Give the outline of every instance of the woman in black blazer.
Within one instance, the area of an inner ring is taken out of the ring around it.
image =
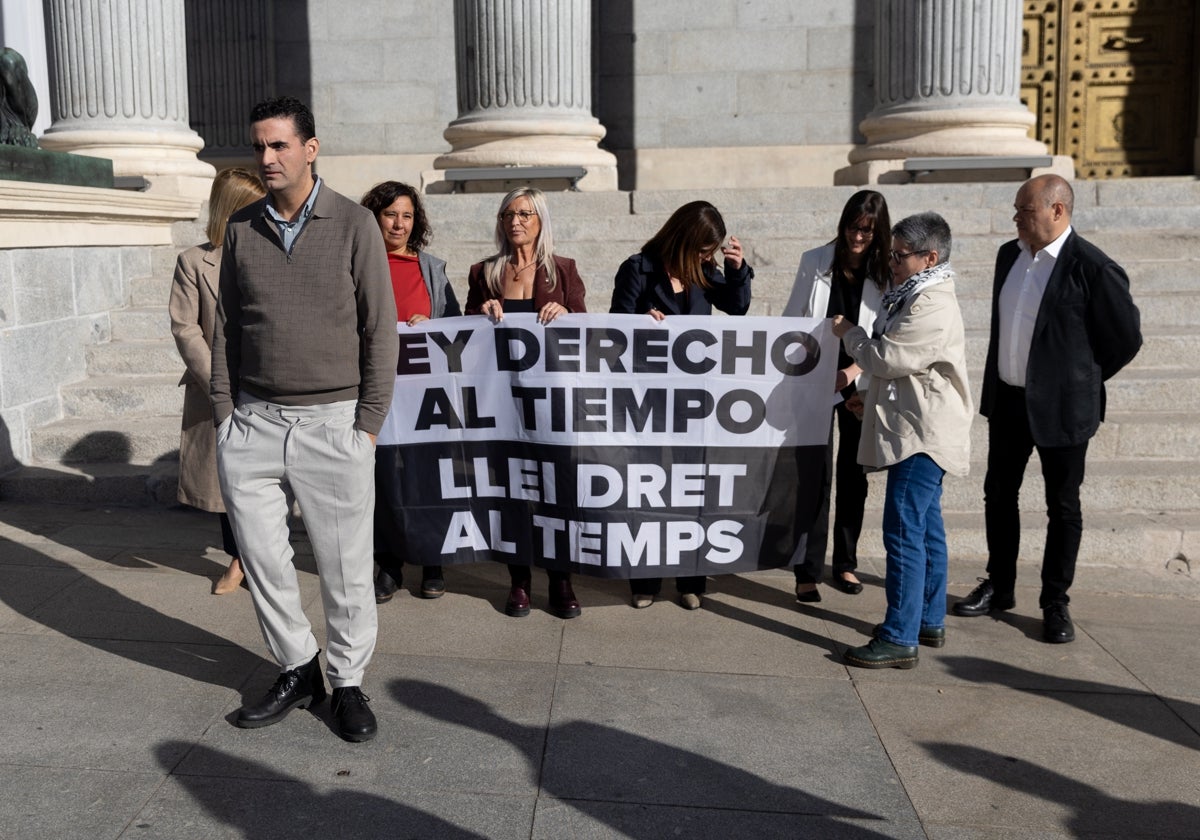
[[[694,201],[679,207],[641,251],[624,261],[616,273],[610,313],[647,314],[660,322],[667,314],[710,315],[714,308],[731,315],[744,315],[750,306],[753,269],[744,261],[742,246],[736,237],[730,236],[728,245],[722,246],[726,236],[725,222],[716,207],[705,201]],[[676,577],[676,585],[682,607],[690,610],[699,609],[706,586],[705,576]],[[648,607],[661,590],[662,578],[630,579],[632,603],[635,608]],[[717,254],[723,257],[724,273],[716,267]]]

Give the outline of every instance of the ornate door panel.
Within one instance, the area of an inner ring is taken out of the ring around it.
[[[1192,172],[1192,146],[1196,121],[1196,0],[1102,0],[1039,1],[1025,3],[1022,98],[1038,118],[1030,134],[1048,145],[1053,153],[1072,156],[1078,177],[1089,178],[1183,174]]]

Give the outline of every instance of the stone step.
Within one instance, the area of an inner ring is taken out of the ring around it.
[[[30,433],[34,460],[42,463],[80,464],[105,462],[113,463],[149,464],[178,458],[181,415],[128,415],[102,419],[70,418],[54,422]]]
[[[178,484],[178,463],[173,460],[149,465],[101,463],[87,465],[84,469],[58,464],[23,466],[0,477],[0,498],[32,503],[89,504],[105,505],[164,506],[175,504]]]
[[[1142,459],[1114,461],[1090,458],[1081,495],[1085,516],[1107,517],[1110,513],[1155,513],[1200,511],[1200,478],[1192,461],[1156,459]],[[946,512],[983,514],[983,484],[986,471],[986,448],[974,453],[970,474],[965,477],[947,476],[944,482],[942,507]],[[1044,489],[1035,454],[1027,470],[1020,498],[1020,510],[1032,513],[1044,512]],[[885,493],[886,475],[871,475],[867,507],[871,510],[882,510]]]
[[[1133,461],[1148,459],[1194,463],[1200,459],[1200,424],[1196,423],[1195,414],[1146,411],[1108,411],[1106,418],[1089,444],[1088,453],[1089,463],[1101,460],[1118,460]],[[986,458],[988,427],[987,419],[976,415],[971,430],[971,450],[975,458],[981,462]]]
[[[1109,567],[1143,570],[1148,573],[1160,573],[1169,562],[1177,560],[1200,532],[1200,514],[1193,512],[1150,515],[1090,511],[1085,506],[1083,532],[1077,566],[1078,575],[1085,575],[1088,568]],[[959,561],[986,561],[988,552],[983,518],[981,514],[946,513],[944,517],[951,569]],[[1037,582],[1045,540],[1045,517],[1036,515],[1025,515],[1022,522],[1018,576],[1024,582]],[[860,559],[871,558],[882,564],[884,556],[880,511],[867,511],[858,548]]]
[[[69,418],[90,418],[119,417],[127,415],[182,415],[184,389],[178,385],[180,374],[157,374],[144,376],[124,375],[98,376],[63,387],[61,393],[64,415]]]
[[[89,376],[166,374],[175,373],[177,377],[182,375],[184,367],[173,340],[170,336],[156,340],[114,341],[89,347],[86,354]]]
[[[173,341],[170,331],[170,318],[165,300],[158,305],[148,305],[110,311],[111,337],[113,341],[167,340]]]

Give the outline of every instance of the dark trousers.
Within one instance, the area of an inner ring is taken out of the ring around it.
[[[677,592],[681,594],[705,594],[706,588],[707,576],[681,576],[674,579]],[[660,593],[663,582],[663,578],[635,578],[629,580],[631,593],[636,595],[640,594],[656,596]]]
[[[219,518],[222,535],[223,550],[232,558],[239,558],[240,554],[229,517],[225,512],[219,513]]]
[[[989,451],[984,487],[986,532],[989,555],[987,571],[993,585],[998,592],[1011,592],[1015,584],[1020,535],[1019,494],[1028,461],[1034,449],[1038,451],[1044,483],[1048,523],[1043,559],[1040,607],[1069,603],[1068,590],[1073,580],[1082,531],[1080,489],[1084,479],[1087,442],[1071,447],[1044,447],[1035,445],[1029,428],[1024,389],[999,383],[988,429]]]
[[[868,488],[867,477],[857,458],[862,422],[841,402],[835,408],[839,442],[836,457],[836,488],[833,539],[832,573],[835,577],[844,572],[854,572],[857,567],[857,545],[861,534]],[[834,479],[834,444],[831,430],[821,488],[821,504],[808,537],[804,561],[793,568],[797,582],[814,584],[820,580],[829,539],[829,511]]]
[[[532,567],[527,565],[507,564],[510,575],[511,582],[513,586],[523,585],[527,590],[531,582],[532,571]],[[551,585],[563,581],[569,581],[571,574],[550,570],[545,570]]]

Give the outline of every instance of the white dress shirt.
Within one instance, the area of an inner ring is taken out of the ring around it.
[[[1025,242],[1019,241],[1020,252],[1001,288],[999,299],[999,322],[998,375],[1003,382],[1016,387],[1025,387],[1032,336],[1038,313],[1046,287],[1062,247],[1073,228],[1069,226],[1062,234],[1034,255]]]

